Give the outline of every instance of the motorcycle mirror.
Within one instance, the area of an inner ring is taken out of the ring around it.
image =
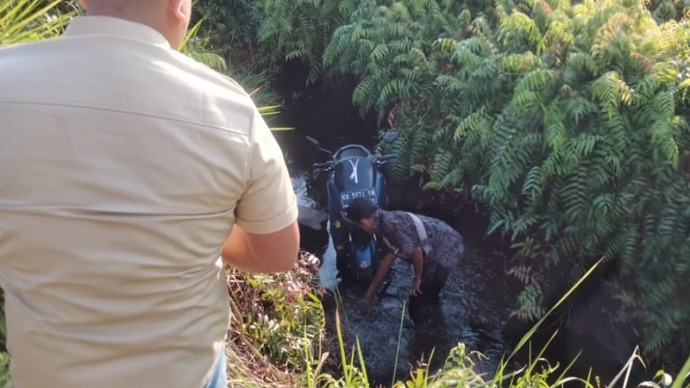
[[[307,141],[314,147],[317,149],[320,149],[321,147],[319,141],[314,138],[310,136],[306,136]]]
[[[388,143],[393,143],[399,136],[399,132],[397,131],[388,131],[384,134],[383,138],[383,142]]]
[[[334,155],[333,154],[332,152],[321,147],[320,142],[314,138],[310,136],[306,136],[307,141],[314,147],[314,149],[321,151],[330,155]]]

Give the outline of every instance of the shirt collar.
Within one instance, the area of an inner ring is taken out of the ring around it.
[[[171,49],[170,45],[166,38],[156,30],[146,25],[117,18],[104,16],[81,16],[73,18],[65,32],[64,36],[104,35],[117,36],[149,43],[166,48]]]

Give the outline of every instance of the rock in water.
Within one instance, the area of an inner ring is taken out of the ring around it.
[[[309,207],[303,206],[298,206],[298,223],[303,226],[310,228],[316,231],[320,231],[324,230],[326,221],[328,217],[327,213],[322,211],[317,210]]]

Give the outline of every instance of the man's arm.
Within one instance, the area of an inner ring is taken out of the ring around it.
[[[299,230],[297,222],[298,211],[294,192],[281,149],[259,113],[255,110],[250,141],[251,145],[247,167],[247,180],[245,189],[235,208],[236,221],[229,236],[223,245],[221,256],[225,262],[241,270],[249,272],[277,272],[291,269],[296,260],[299,247]]]
[[[248,233],[238,225],[234,226],[232,231],[222,248],[221,257],[225,262],[242,271],[267,273],[285,271],[291,269],[296,261],[299,249],[300,236],[297,221],[277,232],[266,234],[258,234]]]
[[[379,265],[373,279],[368,288],[365,295],[365,301],[372,301],[374,297],[376,291],[378,287],[385,278],[391,268],[394,257],[393,253],[388,253],[390,254],[385,255],[379,264]]]
[[[420,287],[422,279],[423,267],[423,254],[422,249],[418,246],[412,253],[410,257],[414,267],[414,278],[410,292],[411,295],[415,295],[422,294]]]

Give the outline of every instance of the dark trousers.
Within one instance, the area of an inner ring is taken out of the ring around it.
[[[429,318],[432,307],[433,308],[432,304],[437,303],[439,295],[447,280],[450,270],[433,262],[429,263],[425,262],[420,289],[422,293],[416,296],[410,295],[408,309],[410,317],[415,324],[424,322]]]

